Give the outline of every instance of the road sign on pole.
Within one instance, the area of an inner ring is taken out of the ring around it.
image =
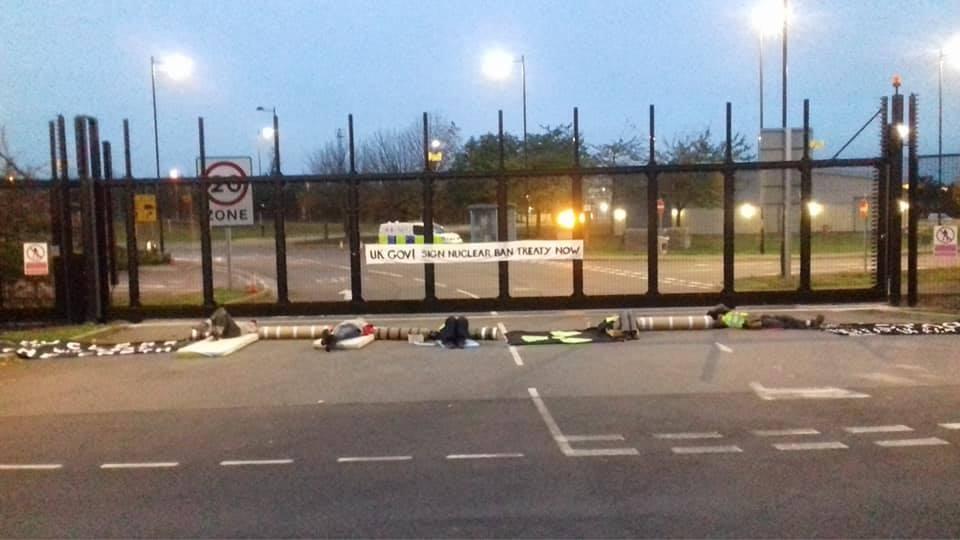
[[[23,243],[23,249],[24,271],[24,276],[45,276],[49,275],[49,271],[48,248],[46,243]]]
[[[153,194],[138,194],[134,195],[136,223],[155,223],[157,220],[157,213],[156,196]]]
[[[249,158],[210,158],[204,176],[208,178],[224,178],[223,181],[212,183],[208,186],[208,191],[211,226],[242,226],[254,224],[254,219],[252,187],[248,179],[253,161]]]

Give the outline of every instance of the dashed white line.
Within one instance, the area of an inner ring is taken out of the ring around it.
[[[928,438],[907,439],[887,440],[881,440],[875,441],[875,444],[882,447],[899,447],[922,446],[949,445],[950,443],[944,440],[934,437]]]
[[[607,435],[569,435],[561,436],[560,439],[567,442],[577,442],[600,441],[625,441],[624,436],[620,434],[611,434]]]
[[[942,423],[938,425],[946,429],[955,430],[960,430],[960,423]]]
[[[879,425],[877,426],[860,426],[846,427],[843,429],[849,433],[855,434],[878,433],[901,432],[909,432],[914,430],[907,425]]]
[[[634,456],[639,454],[638,450],[634,448],[612,448],[608,449],[572,449],[563,453],[568,457],[576,457],[629,456]]]
[[[494,459],[517,458],[525,457],[523,453],[490,453],[488,454],[455,454],[447,455],[445,459],[452,460],[485,459]]]
[[[790,443],[778,443],[773,445],[777,450],[786,451],[826,450],[835,449],[848,449],[848,446],[840,442],[834,441],[827,442]]]
[[[481,297],[480,296],[473,293],[472,292],[461,289],[457,288],[459,289],[456,289],[457,292],[474,299],[478,299]]]
[[[229,460],[220,462],[220,466],[249,466],[272,465],[277,465],[292,464],[294,459],[272,459],[270,460]]]
[[[56,470],[62,468],[62,464],[0,464],[0,470]]]
[[[524,364],[522,359],[516,347],[512,345],[508,345],[508,349],[510,354],[514,361],[517,366],[523,366]],[[498,322],[497,325],[499,330],[505,341],[506,341],[507,330],[502,322]]]
[[[715,346],[720,350],[726,353],[732,353],[733,349],[721,343],[717,342],[715,342]]]
[[[410,461],[414,457],[407,455],[405,456],[365,456],[341,457],[337,459],[337,463],[348,463],[371,462],[387,462]]]
[[[795,429],[764,430],[755,430],[751,432],[755,435],[762,437],[796,436],[809,435],[817,435],[821,433],[815,429],[807,428],[799,428]]]
[[[731,446],[695,446],[673,447],[671,449],[674,454],[703,454],[726,453],[741,453],[742,449],[737,446]]]
[[[709,439],[723,438],[722,434],[718,432],[683,432],[679,433],[657,433],[653,434],[654,438],[660,439],[677,440]]]
[[[386,271],[374,270],[369,270],[369,273],[374,274],[397,278],[401,278],[404,276],[403,275],[391,272]],[[415,280],[418,278],[414,278]]]
[[[105,463],[99,466],[102,469],[135,469],[158,468],[173,468],[179,466],[179,462],[140,462],[138,463]]]

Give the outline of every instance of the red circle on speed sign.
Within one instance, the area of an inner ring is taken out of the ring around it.
[[[660,214],[661,213],[665,210],[665,203],[663,199],[658,199],[657,202],[657,210]]]
[[[227,181],[211,184],[208,188],[208,196],[212,202],[222,206],[231,206],[242,200],[245,196],[249,187],[248,183],[243,180],[238,181]],[[222,161],[211,164],[206,168],[204,176],[208,178],[215,177],[234,177],[245,178],[246,174],[240,166],[231,162]],[[226,169],[227,174],[212,174],[221,172],[220,169]]]
[[[862,218],[864,218],[867,216],[869,208],[869,204],[866,199],[862,199],[859,205],[859,213]]]

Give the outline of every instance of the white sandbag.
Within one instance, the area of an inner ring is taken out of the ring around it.
[[[179,357],[219,357],[226,356],[244,348],[259,340],[259,334],[245,334],[235,338],[226,338],[217,340],[212,338],[208,338],[200,342],[193,343],[178,350],[176,354]]]

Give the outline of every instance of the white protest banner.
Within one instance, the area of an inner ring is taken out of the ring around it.
[[[365,247],[367,265],[385,264],[470,263],[513,261],[579,260],[583,258],[583,240],[524,240],[520,241],[449,244],[368,244]]]

